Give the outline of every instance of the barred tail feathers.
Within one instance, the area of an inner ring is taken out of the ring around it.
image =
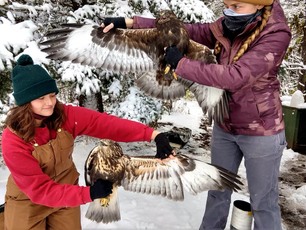
[[[106,207],[101,206],[100,199],[96,199],[92,202],[90,204],[85,216],[89,219],[93,221],[105,223],[105,224],[108,223],[118,221],[121,219],[119,206],[118,193],[118,187],[114,187],[113,190],[112,195],[111,193],[110,198],[109,205]]]

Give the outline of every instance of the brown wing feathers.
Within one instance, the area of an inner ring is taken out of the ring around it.
[[[41,46],[49,46],[41,49],[48,54],[48,58],[57,60],[70,61],[84,65],[94,66],[98,68],[102,68],[117,72],[135,72],[152,71],[154,68],[154,60],[156,57],[154,43],[154,29],[150,29],[150,35],[145,39],[142,37],[148,35],[148,31],[140,30],[124,30],[120,29],[112,30],[107,33],[103,33],[101,27],[94,25],[64,24],[62,29],[55,29],[46,34],[47,40],[41,43]]]

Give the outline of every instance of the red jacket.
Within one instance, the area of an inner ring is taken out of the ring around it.
[[[78,206],[91,201],[89,190],[90,187],[85,187],[76,185],[60,184],[55,183],[48,175],[44,174],[37,160],[31,155],[34,148],[32,144],[27,143],[7,128],[3,130],[2,141],[2,151],[4,160],[11,173],[13,179],[17,186],[29,197],[32,202],[51,207],[69,207]],[[98,138],[105,138],[123,142],[142,141],[150,141],[153,129],[140,123],[119,118],[105,113],[101,113],[84,108],[64,105],[64,109],[67,119],[62,128],[72,134],[74,138],[81,135],[86,135]],[[39,145],[43,145],[56,137],[56,131],[45,128],[36,128],[35,140]]]
[[[280,98],[280,86],[277,76],[278,71],[285,54],[291,38],[291,34],[285,18],[284,13],[278,1],[279,0],[275,0],[273,5],[272,14],[263,30],[255,40],[253,41],[248,49],[236,63],[231,62],[243,42],[248,36],[246,32],[255,27],[260,17],[246,28],[244,32],[238,35],[231,46],[229,39],[223,37],[222,17],[213,23],[205,23],[185,24],[191,38],[192,39],[213,49],[217,40],[221,43],[223,48],[217,58],[218,64],[206,64],[185,58],[182,59],[176,69],[176,73],[182,77],[202,84],[227,90],[231,94],[230,107],[230,116],[221,127],[232,134],[255,135],[272,135],[277,133],[284,129],[284,122],[282,116],[282,110]],[[138,17],[134,17],[134,28],[147,27],[153,27],[155,21]]]

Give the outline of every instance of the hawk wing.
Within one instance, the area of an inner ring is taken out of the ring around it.
[[[156,53],[156,49],[154,41],[157,35],[157,29],[113,29],[107,33],[103,33],[103,28],[97,25],[83,24],[63,24],[61,28],[53,30],[46,34],[47,40],[40,43],[43,46],[49,46],[41,49],[48,54],[48,58],[57,60],[70,61],[84,65],[92,66],[116,72],[143,72],[152,71],[157,68],[156,66],[157,60]]]
[[[202,161],[188,157],[188,156],[180,154],[173,157],[162,160],[150,157],[131,157],[131,161],[126,171],[122,181],[122,185],[125,190],[153,195],[161,195],[169,199],[176,200],[184,200],[184,190],[194,195],[207,190],[221,190],[228,189],[236,191],[240,189],[239,185],[242,185],[238,176],[224,169]]]
[[[156,39],[158,32],[156,28],[148,29],[113,29],[106,33],[103,33],[103,28],[97,25],[83,24],[63,24],[61,28],[53,29],[44,36],[48,39],[40,43],[41,50],[49,55],[46,57],[55,60],[69,61],[83,65],[87,65],[112,71],[122,73],[132,72],[141,74],[136,78],[136,84],[142,91],[151,96],[161,99],[174,99],[183,97],[186,92],[186,87],[181,82],[173,81],[169,85],[169,80],[164,81],[157,81],[156,77],[159,63],[160,51],[156,44]]]
[[[183,85],[189,85],[189,89],[195,96],[205,115],[207,112],[209,117],[210,123],[214,117],[215,122],[221,123],[225,117],[229,117],[228,109],[229,97],[228,93],[225,90],[213,87],[202,85],[185,79],[181,79]],[[210,64],[217,63],[216,59],[211,50],[207,47],[192,40],[190,40],[190,44],[186,56],[191,59],[201,61]]]

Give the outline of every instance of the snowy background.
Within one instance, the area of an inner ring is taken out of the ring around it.
[[[99,91],[99,85],[103,78],[109,78],[108,73],[98,73],[93,68],[81,66],[67,62],[55,63],[45,58],[46,54],[41,52],[37,44],[42,36],[41,28],[47,29],[44,23],[58,18],[51,13],[62,12],[63,8],[49,4],[51,1],[45,0],[43,5],[20,4],[16,1],[0,0],[0,76],[11,69],[17,58],[23,53],[30,54],[36,64],[41,64],[47,67],[56,67],[60,76],[59,82],[63,83],[70,82],[73,86],[74,93],[78,95],[82,93],[88,96]],[[87,209],[87,205],[82,206],[82,223],[83,229],[178,229],[191,230],[199,228],[204,211],[207,191],[195,196],[186,194],[185,201],[181,202],[170,201],[164,198],[132,193],[120,189],[119,194],[122,221],[106,225],[93,223],[84,217]],[[161,106],[160,102],[143,97],[141,102],[146,101],[146,106],[140,103],[136,109],[135,104],[139,103],[141,93],[135,87],[131,87],[123,102],[108,110],[117,113],[117,115],[136,118],[142,113],[139,109],[140,106],[147,111],[155,111],[152,117],[162,116],[158,120],[157,126],[159,130],[168,131],[174,126],[191,128],[193,134],[191,139],[181,152],[206,161],[210,161],[209,139],[211,127],[203,124],[202,119],[203,113],[195,100],[182,99],[173,103],[171,111],[162,115],[157,113]],[[280,181],[280,202],[282,213],[284,230],[306,229],[306,171],[305,166],[306,156],[285,148],[282,159]],[[171,6],[184,20],[209,21],[214,19],[213,12],[204,5],[202,1],[191,0],[187,1],[181,1],[171,0]],[[80,137],[76,141],[74,160],[80,173],[80,183],[84,186],[83,173],[84,163],[88,153],[94,146],[97,140],[84,137]],[[71,22],[89,22],[89,17],[95,18],[99,10],[106,12],[105,8],[97,5],[89,5],[74,11],[64,12],[61,17]],[[302,109],[306,108],[305,104],[301,99],[301,92],[297,91],[294,95],[294,100],[291,100],[292,89],[296,89],[298,81],[293,79],[293,75],[290,71],[287,79],[282,79],[282,90],[289,95],[282,97],[284,105],[292,105]],[[155,155],[155,145],[151,143],[121,143],[125,153],[130,154]],[[108,85],[105,101],[111,97],[117,100],[123,90],[123,75]],[[129,16],[135,13],[127,6],[127,2],[134,1],[113,1],[111,15]],[[4,203],[5,186],[9,172],[1,160],[0,153],[0,203]],[[249,199],[245,177],[245,169],[242,161],[239,174],[246,185],[241,192],[233,194],[232,201],[239,199],[247,201]],[[291,71],[295,69],[306,70],[305,65],[297,54],[283,64]],[[9,106],[13,104],[13,97],[9,93],[6,101],[0,101],[0,123],[4,119]],[[301,9],[300,4],[293,4],[291,2],[285,6],[291,16],[300,9],[306,10],[304,5]],[[157,9],[167,8],[166,1],[156,0]],[[150,17],[154,15],[148,10],[137,13]],[[222,1],[211,3],[209,6],[220,5]],[[148,9],[146,1],[139,1]],[[147,114],[146,118],[150,119],[152,114]],[[227,227],[229,229],[231,210]],[[1,78],[1,85],[5,79]],[[67,98],[60,98],[67,102]],[[116,104],[112,100],[110,104]],[[184,14],[189,16],[184,18]],[[67,89],[63,87],[61,91]]]

